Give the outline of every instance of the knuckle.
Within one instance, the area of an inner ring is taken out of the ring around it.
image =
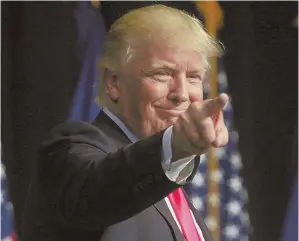
[[[220,133],[221,135],[222,141],[224,145],[228,143],[229,139],[229,134],[227,128],[225,128],[227,127],[223,128],[222,132]]]
[[[198,102],[194,102],[190,104],[190,107],[189,107],[192,112],[197,111],[200,109],[200,103]]]
[[[205,135],[206,142],[210,144],[212,144],[215,140],[215,135],[212,134],[214,133],[209,133]]]
[[[180,132],[181,130],[181,125],[178,121],[174,123],[173,127],[173,131],[176,132]]]
[[[200,155],[206,152],[207,152],[208,148],[209,150],[209,145],[208,145],[201,143],[200,146],[198,142],[190,142],[190,143],[194,150],[194,154],[198,154]]]
[[[215,142],[217,146],[217,147],[221,147],[226,145],[228,142],[228,134],[227,130],[224,130],[220,132],[217,136]]]
[[[198,123],[198,125],[201,131],[205,131],[203,132],[210,130],[210,129],[214,129],[213,122],[211,118],[208,118],[204,119]]]
[[[189,141],[196,142],[200,139],[200,134],[198,132],[194,131],[190,131],[191,132],[187,132],[189,133],[187,134],[189,139],[191,140]]]
[[[183,113],[178,117],[180,118],[178,118],[180,122],[189,122],[189,117],[187,113]]]
[[[216,137],[215,132],[213,129],[206,129],[202,131],[202,137],[204,140],[206,142],[210,144],[215,141]]]

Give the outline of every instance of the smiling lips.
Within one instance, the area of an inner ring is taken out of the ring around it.
[[[162,108],[158,108],[158,109],[167,114],[171,116],[177,117],[179,116],[187,110],[183,109],[172,109]]]

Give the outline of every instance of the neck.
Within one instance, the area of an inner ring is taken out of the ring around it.
[[[141,133],[136,132],[136,129],[133,129],[132,126],[136,126],[137,127],[136,123],[134,123],[130,121],[130,123],[128,123],[127,118],[125,118],[124,114],[119,109],[117,105],[118,104],[111,103],[113,104],[107,105],[104,107],[108,109],[114,115],[120,120],[121,120],[126,127],[127,128],[139,139],[140,139],[143,137],[139,134]],[[131,122],[131,126],[130,124]]]

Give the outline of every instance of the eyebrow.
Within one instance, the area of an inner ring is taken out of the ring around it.
[[[166,62],[164,63],[152,64],[151,67],[151,69],[171,69],[175,70],[177,66],[175,65],[177,64],[167,63]]]
[[[187,73],[190,74],[202,74],[206,73],[206,70],[204,69],[200,69],[196,70],[187,70]]]

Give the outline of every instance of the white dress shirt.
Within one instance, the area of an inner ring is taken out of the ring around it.
[[[163,148],[162,157],[162,161],[161,163],[166,176],[172,181],[178,184],[185,184],[186,180],[191,174],[193,170],[194,166],[194,159],[195,155],[178,160],[172,163],[172,149],[171,144],[172,126],[168,127],[163,135],[162,144],[162,150]],[[130,140],[133,143],[137,142],[138,138],[127,128],[123,122],[110,111],[106,108],[103,108],[103,112],[107,114],[120,128]],[[180,224],[177,219],[171,204],[167,196],[164,198],[171,213],[181,232],[182,232]],[[202,232],[197,223],[191,210],[190,211],[191,215],[195,224],[197,230],[200,236],[202,241],[204,241],[204,238]]]

